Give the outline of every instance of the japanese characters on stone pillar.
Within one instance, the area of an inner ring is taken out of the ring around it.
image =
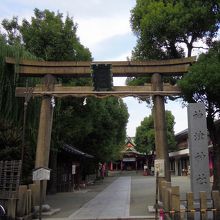
[[[188,134],[189,144],[190,160],[190,164],[191,174],[190,172],[191,180],[191,189],[194,194],[194,199],[199,199],[199,191],[206,191],[209,199],[210,195],[210,182],[209,175],[210,177],[209,167],[208,146],[207,131],[206,116],[205,105],[202,103],[190,103],[188,106],[188,126],[189,130]]]

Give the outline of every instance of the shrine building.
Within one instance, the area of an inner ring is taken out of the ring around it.
[[[135,148],[135,145],[131,137],[127,137],[126,140],[125,144],[121,152],[121,158],[119,161],[111,162],[110,165],[110,169],[111,171],[116,170],[126,171],[137,170],[142,170],[144,169],[144,165],[146,162],[146,154],[138,152]]]

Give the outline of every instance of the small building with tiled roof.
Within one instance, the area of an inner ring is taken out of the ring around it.
[[[126,140],[125,144],[121,152],[121,160],[116,162],[112,163],[110,170],[143,170],[145,161],[146,161],[146,155],[137,151],[135,148],[135,145],[132,139],[133,138],[127,137]]]
[[[88,167],[94,167],[94,156],[84,152],[81,150],[71,145],[67,144],[63,144],[56,153],[55,162],[51,160],[50,167],[52,169],[50,181],[48,183],[47,191],[51,194],[59,192],[70,192],[74,190],[79,188],[81,183],[85,183],[89,177],[95,175],[95,170],[89,170]]]

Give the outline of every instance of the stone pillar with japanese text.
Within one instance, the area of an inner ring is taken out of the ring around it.
[[[190,167],[191,171],[190,175],[191,179],[191,189],[194,194],[194,199],[199,199],[199,191],[203,191],[207,192],[208,199],[210,196],[210,182],[209,175],[210,177],[209,166],[208,141],[207,136],[206,111],[204,103],[190,103],[188,106],[188,137],[189,143],[190,163]]]

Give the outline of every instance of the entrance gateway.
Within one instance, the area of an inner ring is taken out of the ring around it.
[[[165,121],[165,113],[164,96],[176,96],[181,94],[181,92],[177,85],[173,85],[163,82],[163,76],[181,76],[187,72],[190,65],[195,61],[195,57],[188,58],[176,59],[157,61],[115,61],[89,62],[81,61],[77,62],[67,61],[58,62],[48,61],[21,60],[17,63],[14,58],[6,58],[6,63],[11,64],[18,64],[18,73],[20,77],[42,77],[42,85],[38,85],[31,90],[24,87],[16,87],[16,97],[23,97],[27,96],[27,91],[32,91],[32,96],[42,98],[36,153],[35,168],[42,167],[48,167],[50,147],[51,136],[53,116],[53,108],[51,104],[51,100],[52,96],[61,98],[66,96],[81,97],[95,96],[96,97],[109,97],[107,96],[124,97],[130,96],[137,97],[147,97],[152,96],[153,102],[155,135],[156,155],[156,159],[160,159],[164,160],[165,166],[165,177],[160,177],[159,181],[165,180],[170,182],[169,163]],[[94,91],[94,87],[83,86],[69,87],[56,84],[56,77],[76,77],[91,77],[92,70],[92,66],[100,64],[111,65],[111,70],[113,77],[128,77],[151,76],[151,83],[141,86],[113,86],[111,91]]]

